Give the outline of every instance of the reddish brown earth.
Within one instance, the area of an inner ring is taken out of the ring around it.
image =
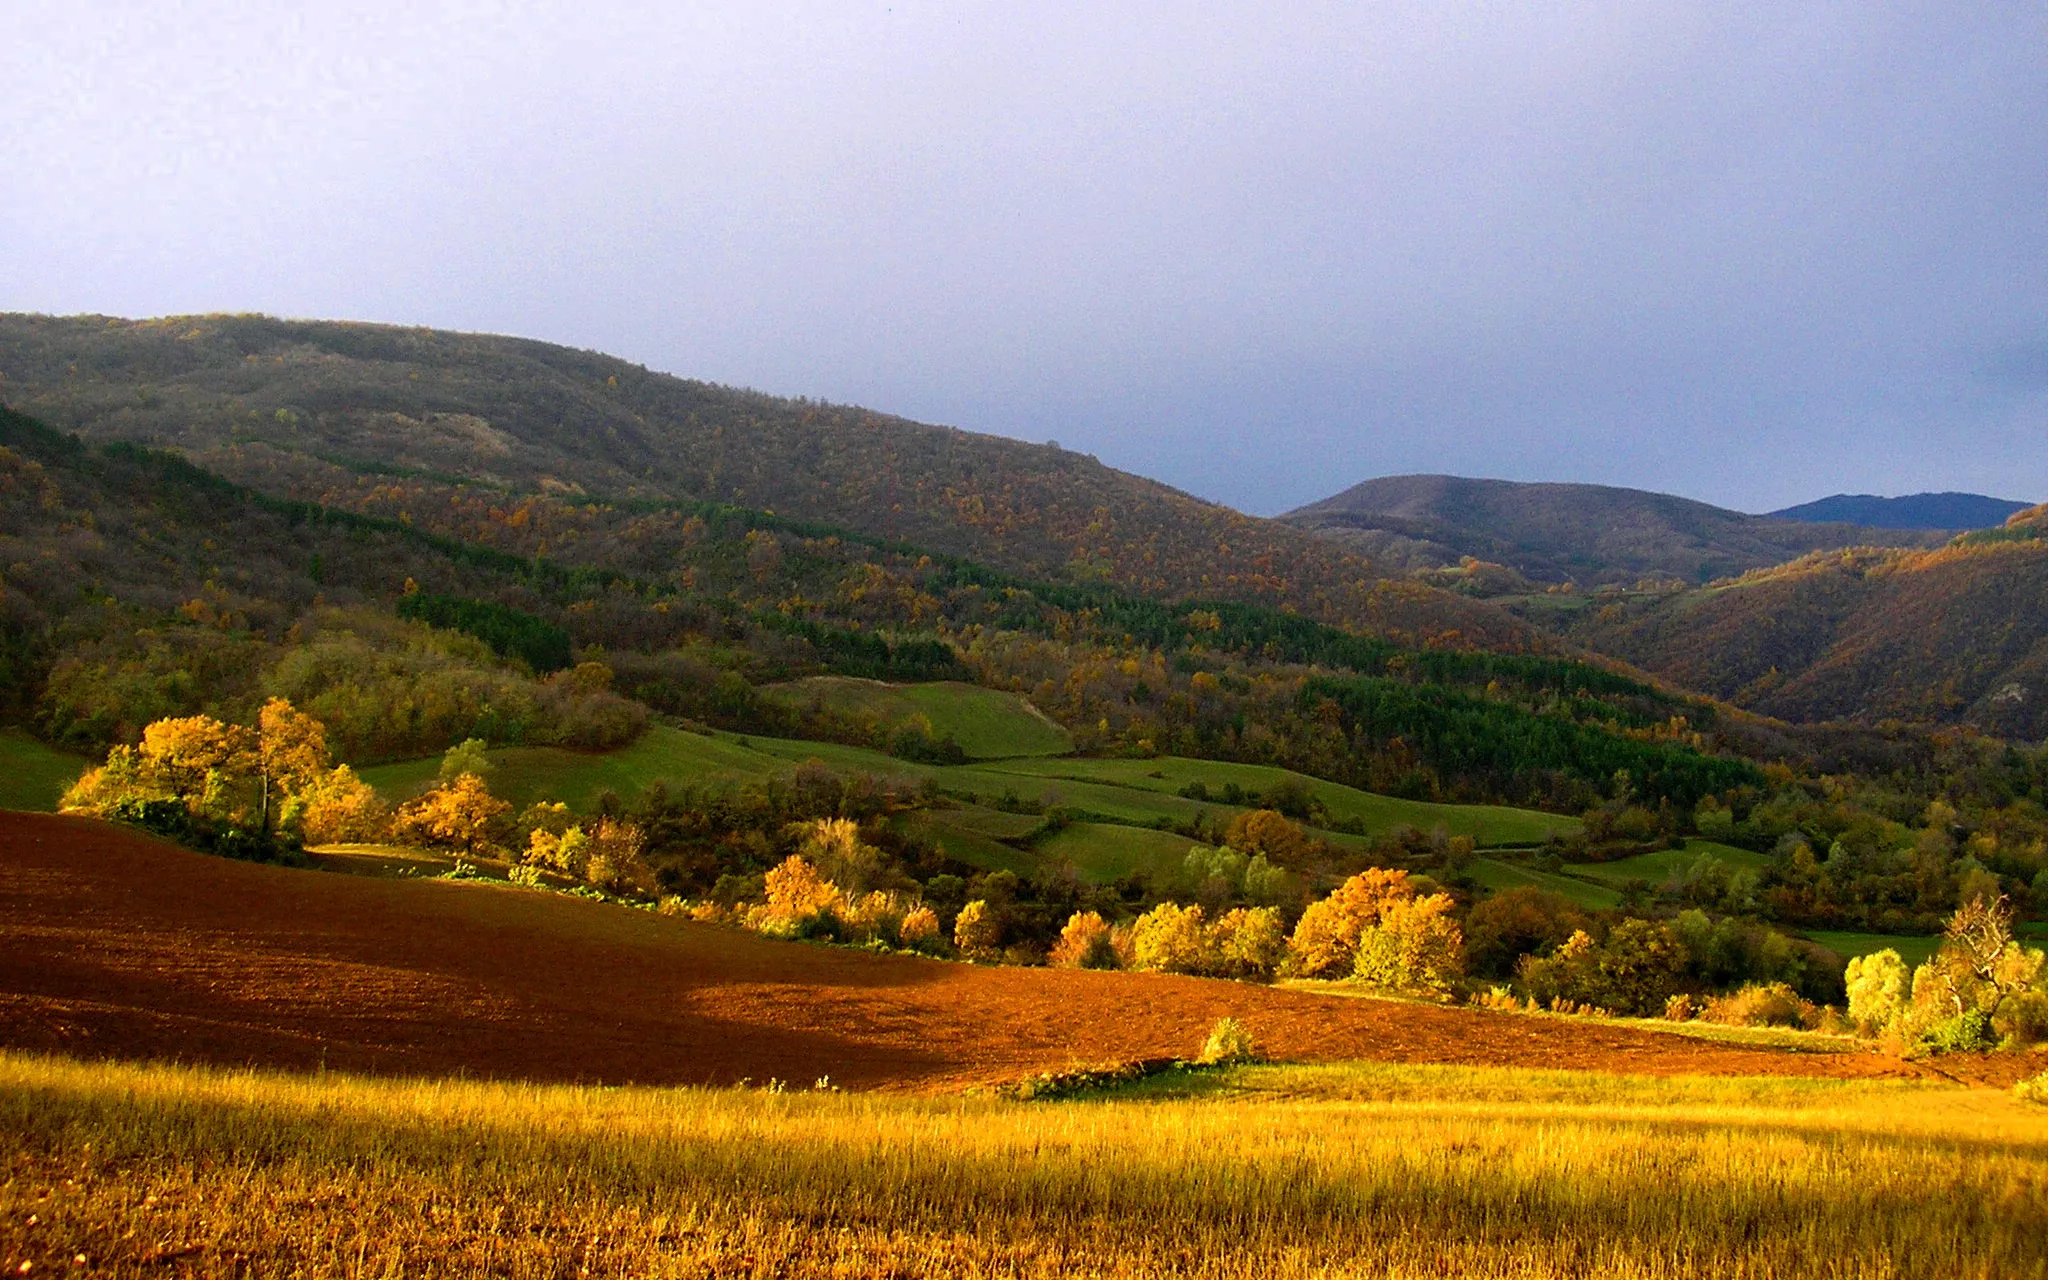
[[[1192,1054],[1218,1017],[1242,1019],[1268,1055],[1287,1061],[1364,1060],[1580,1068],[1652,1074],[1918,1075],[1922,1069],[1868,1054],[1790,1054],[1587,1023],[1386,1002],[1162,975],[978,967],[793,943],[540,892],[468,882],[380,879],[239,863],[188,852],[105,824],[72,818],[0,812],[0,1045],[94,1056],[564,1081],[671,1083],[830,1079],[851,1088],[944,1089],[1116,1061]]]

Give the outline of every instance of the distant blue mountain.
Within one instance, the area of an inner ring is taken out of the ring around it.
[[[2009,516],[2034,504],[1966,493],[1946,492],[1893,497],[1840,494],[1770,513],[1774,517],[1812,523],[1845,523],[1877,528],[1928,530],[1969,530],[2000,526]]]

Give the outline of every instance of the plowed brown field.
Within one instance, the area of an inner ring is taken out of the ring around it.
[[[680,1083],[818,1079],[859,1088],[942,1089],[1106,1062],[1191,1054],[1219,1016],[1244,1020],[1269,1056],[1289,1061],[1363,1060],[1579,1068],[1652,1074],[1909,1075],[1920,1069],[1868,1054],[1792,1054],[1595,1024],[1359,999],[1162,975],[978,967],[771,940],[558,895],[477,883],[378,879],[237,863],[188,852],[105,824],[70,818],[0,812],[0,1044],[69,1054],[558,1081]]]

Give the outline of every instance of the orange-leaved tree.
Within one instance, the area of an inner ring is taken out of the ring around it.
[[[1287,971],[1296,976],[1316,978],[1339,978],[1351,975],[1360,938],[1365,930],[1377,924],[1389,904],[1416,896],[1406,871],[1370,868],[1346,880],[1330,897],[1311,904],[1304,912],[1288,942]]]

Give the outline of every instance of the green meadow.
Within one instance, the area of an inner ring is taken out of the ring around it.
[[[40,743],[18,728],[0,729],[0,809],[35,811],[53,811],[63,793],[90,764],[83,758],[56,751]]]
[[[763,687],[760,693],[768,700],[794,707],[814,706],[850,718],[871,719],[893,729],[916,726],[935,738],[952,738],[970,759],[1062,755],[1072,750],[1071,735],[1016,694],[955,682],[896,685],[870,680],[828,676]]]

